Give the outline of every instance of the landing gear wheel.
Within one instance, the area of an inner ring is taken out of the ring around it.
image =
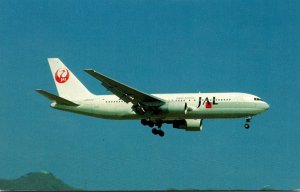
[[[148,121],[146,119],[142,119],[141,122],[141,124],[145,126],[148,125]]]
[[[153,128],[152,131],[153,134],[155,135],[159,134],[157,129],[155,128]]]
[[[166,134],[161,130],[158,130],[158,134],[161,138],[162,137]]]
[[[154,122],[152,121],[148,121],[149,128],[150,126],[151,128],[154,127]]]
[[[249,129],[250,127],[250,125],[249,125],[252,119],[251,115],[250,117],[249,115],[246,119],[246,123],[244,124],[244,128]]]
[[[163,137],[165,134],[162,130],[154,128],[153,127],[152,132],[154,135],[160,135],[158,136]]]
[[[247,130],[248,129],[250,128],[250,125],[246,123],[244,126]]]

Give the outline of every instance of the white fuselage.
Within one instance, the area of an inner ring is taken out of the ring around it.
[[[69,106],[53,103],[50,105],[54,108],[62,110],[96,117],[100,118],[124,120],[145,119],[145,118],[154,119],[172,120],[189,119],[223,118],[237,118],[253,116],[263,112],[269,108],[269,105],[258,97],[254,95],[243,93],[182,93],[180,94],[152,94],[152,95],[163,99],[168,102],[179,103],[186,103],[189,110],[185,113],[179,113],[173,114],[169,113],[149,114],[140,115],[134,112],[132,103],[126,103],[114,95],[100,95],[82,100],[73,101],[80,105],[78,106]]]

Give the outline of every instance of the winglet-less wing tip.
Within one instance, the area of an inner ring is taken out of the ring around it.
[[[88,73],[91,72],[97,72],[95,70],[91,69],[85,69],[84,71]]]

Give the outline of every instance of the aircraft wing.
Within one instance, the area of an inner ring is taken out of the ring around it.
[[[139,106],[152,107],[158,107],[166,103],[163,99],[162,99],[135,89],[117,81],[110,78],[91,69],[86,69],[85,72],[86,72],[92,76],[100,81],[101,81],[102,85],[108,89],[111,92],[117,96],[126,103],[131,102],[135,105]]]

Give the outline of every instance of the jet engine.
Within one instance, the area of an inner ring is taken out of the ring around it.
[[[187,131],[202,131],[202,121],[204,120],[200,119],[185,119],[183,120],[174,120],[173,123],[173,128],[182,129],[183,129]]]

